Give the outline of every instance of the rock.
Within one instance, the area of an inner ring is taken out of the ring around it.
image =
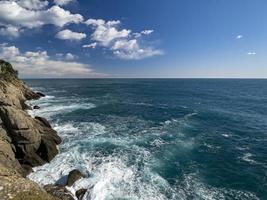
[[[40,106],[36,105],[35,106],[34,104],[33,109],[40,109]]]
[[[39,148],[37,152],[39,156],[47,162],[49,162],[58,154],[58,150],[53,139],[46,137],[42,137],[41,139],[41,143]]]
[[[20,81],[17,76],[17,71],[13,69],[11,65],[4,61],[0,60],[0,199],[3,200],[11,199],[20,200],[58,200],[61,198],[53,197],[35,183],[25,178],[25,177],[32,169],[32,167],[42,165],[52,160],[58,152],[57,145],[62,141],[55,130],[54,131],[46,119],[39,117],[33,118],[25,111],[30,108],[26,103],[27,100],[38,99],[46,95],[40,93],[36,93],[26,86],[24,82]],[[50,192],[62,196],[66,192],[66,198],[62,197],[63,200],[68,199],[73,200],[72,196],[68,193],[68,196],[66,189],[58,188],[58,194],[55,188],[53,192]],[[35,110],[39,107],[35,106]]]
[[[81,189],[77,191],[76,192],[75,194],[78,199],[78,200],[82,200],[84,196],[87,191],[87,189]]]
[[[73,170],[69,173],[67,181],[67,186],[71,186],[78,180],[84,177],[80,171],[78,170]]]
[[[45,95],[44,94],[40,92],[37,92],[35,93],[41,97],[45,97]]]
[[[11,199],[16,200],[58,200],[60,199],[54,197],[49,194],[35,183],[29,180],[22,177],[15,169],[8,167],[7,167],[0,163],[0,189],[0,199],[3,200],[7,200]]]
[[[47,185],[45,186],[44,187],[44,188],[47,192],[53,196],[58,198],[62,200],[74,200],[74,199],[68,190],[63,186]]]
[[[36,119],[41,122],[44,126],[51,128],[51,126],[49,122],[44,118],[36,116],[35,119]]]

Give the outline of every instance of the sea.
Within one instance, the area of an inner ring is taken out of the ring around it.
[[[41,185],[54,184],[64,184],[69,172],[74,169],[79,170],[86,176],[67,189],[73,193],[82,188],[88,189],[83,200],[267,200],[267,80],[255,79],[48,79],[32,80],[24,80],[34,91],[45,93],[46,97],[36,101],[31,101],[30,105],[39,105],[41,109],[29,111],[32,116],[39,116],[47,118],[63,140],[59,147],[60,152],[51,162],[34,169],[29,178]]]

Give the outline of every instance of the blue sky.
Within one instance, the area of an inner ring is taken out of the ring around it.
[[[0,2],[0,57],[10,61],[19,70],[22,77],[27,78],[52,77],[56,78],[71,77],[124,77],[199,78],[248,77],[254,78],[267,77],[267,0],[261,0],[161,0],[73,0],[5,0]]]

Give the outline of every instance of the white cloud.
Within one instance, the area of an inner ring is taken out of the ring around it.
[[[86,34],[84,33],[82,33],[74,32],[68,29],[64,30],[63,30],[57,33],[56,38],[63,40],[81,40],[85,38],[86,38]]]
[[[83,45],[83,48],[90,48],[95,49],[97,45],[97,43],[95,42],[87,45]]]
[[[135,38],[139,38],[143,36],[141,35],[146,35],[147,36],[153,33],[155,31],[153,30],[145,30],[143,31],[139,32],[141,33],[133,33],[133,35]]]
[[[20,32],[23,30],[21,30],[17,27],[9,25],[8,26],[1,28],[0,29],[0,35],[1,35],[12,38],[18,37],[20,34]]]
[[[141,34],[148,35],[152,34],[154,31],[155,30],[145,30],[141,32]]]
[[[62,53],[57,53],[56,56],[58,60],[68,60],[68,61],[77,59],[79,57],[71,53],[64,54]]]
[[[124,38],[128,37],[131,32],[131,30],[124,29],[119,31],[116,26],[120,24],[120,21],[109,21],[105,22],[104,20],[100,19],[96,20],[94,19],[90,19],[85,22],[87,25],[91,25],[95,28],[94,32],[91,37],[93,38],[91,39],[99,43],[103,46],[109,46],[111,42],[115,40],[115,39]]]
[[[136,39],[132,39],[134,40],[124,40],[116,41],[112,48],[114,55],[122,59],[129,60],[138,60],[142,59],[159,55],[163,55],[163,51],[155,49],[154,49],[151,47],[141,47]]]
[[[42,10],[33,10],[23,7],[16,2],[15,1],[11,1],[3,0],[5,1],[0,1],[0,25],[5,26],[14,25],[12,26],[31,28],[40,27],[46,24],[50,24],[62,27],[67,24],[74,23],[80,23],[83,21],[83,17],[79,14],[73,14],[69,11],[63,9],[58,6],[54,6],[48,9]]]
[[[77,56],[70,53],[67,53],[65,58],[67,59],[65,60],[74,60],[78,57]]]
[[[87,77],[92,76],[99,75],[92,70],[89,65],[77,62],[71,61],[54,60],[50,58],[50,57],[46,51],[38,51],[34,52],[30,51],[23,53],[15,46],[9,46],[6,44],[0,44],[0,57],[5,60],[11,62],[14,66],[23,76],[30,77]]]
[[[54,2],[56,5],[60,5],[61,6],[66,5],[70,3],[77,1],[75,0],[54,0]]]
[[[238,35],[237,34],[236,39],[242,39],[243,37],[243,35]]]
[[[150,46],[142,45],[140,40],[143,35],[148,35],[152,34],[155,30],[145,30],[140,33],[135,33],[131,34],[132,31],[128,29],[119,29],[120,21],[107,21],[100,19],[90,19],[85,22],[88,25],[93,27],[93,32],[90,38],[94,41],[93,45],[85,45],[82,47],[95,47],[96,45],[100,46],[105,47],[112,51],[115,56],[121,59],[130,60],[137,60],[158,55],[162,55],[163,51],[154,48]]]
[[[32,10],[39,10],[44,8],[48,6],[49,2],[46,0],[16,0],[16,1],[21,7]]]
[[[249,52],[246,54],[251,55],[256,55],[256,52]]]

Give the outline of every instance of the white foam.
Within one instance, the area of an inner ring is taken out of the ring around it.
[[[232,136],[229,134],[222,134],[223,137],[228,138]]]
[[[242,160],[247,162],[251,164],[257,164],[257,162],[256,161],[252,159],[253,155],[254,154],[249,153],[245,153],[242,157],[240,157]]]
[[[30,114],[34,116],[42,116],[48,118],[50,118],[55,115],[60,114],[71,112],[80,109],[85,109],[83,110],[90,109],[91,109],[95,107],[95,105],[91,103],[83,103],[85,104],[79,103],[71,104],[67,105],[61,104],[55,105],[46,103],[44,104],[38,104],[40,105],[40,109],[37,109],[30,111]]]

